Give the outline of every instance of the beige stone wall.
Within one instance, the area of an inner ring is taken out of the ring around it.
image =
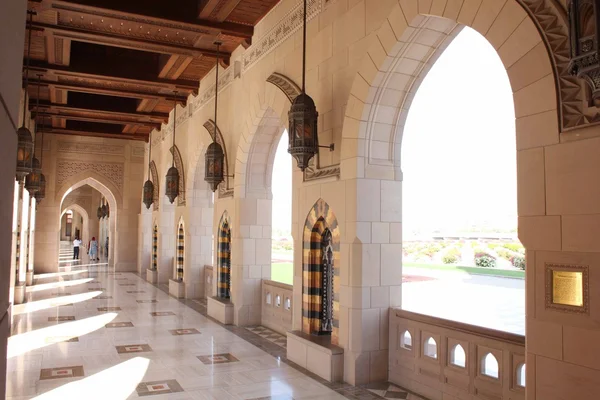
[[[19,107],[21,88],[21,80],[14,78],[21,75],[24,44],[25,40],[26,0],[21,0],[0,3],[0,46],[2,53],[0,60],[0,119],[0,132],[3,144],[0,148],[0,163],[2,167],[2,171],[0,182],[0,192],[4,194],[0,199],[0,209],[5,217],[0,225],[0,271],[1,277],[0,294],[1,304],[0,309],[2,329],[0,329],[0,374],[5,377],[6,367],[6,342],[11,323],[10,315],[6,313],[12,298],[9,294],[10,283],[14,281],[14,277],[10,275],[11,265],[12,222],[10,217],[13,209],[14,176],[16,165],[16,145],[17,141],[16,130],[20,127],[19,114]],[[3,378],[0,382],[0,393],[5,393],[5,381]]]
[[[36,258],[35,265],[36,273],[55,272],[57,267],[60,212],[63,197],[82,186],[89,185],[108,199],[110,207],[111,217],[108,222],[111,239],[109,243],[111,256],[109,262],[114,264],[117,270],[136,271],[137,247],[137,215],[140,211],[140,195],[143,182],[143,143],[127,141],[58,135],[45,135],[43,172],[47,179],[46,198],[38,207],[36,230]],[[99,197],[94,204],[90,202],[89,219],[96,219],[95,211],[99,202]],[[93,233],[99,234],[95,224]]]
[[[517,1],[321,0],[309,1],[307,90],[317,104],[321,144],[335,143],[335,152],[320,151],[320,167],[340,165],[340,175],[303,183],[303,175],[295,168],[293,178],[292,228],[295,242],[293,327],[299,329],[301,318],[301,228],[312,205],[321,197],[333,208],[341,229],[340,345],[344,348],[344,378],[354,384],[386,379],[388,363],[388,307],[399,306],[401,298],[401,221],[402,174],[399,157],[403,126],[412,98],[429,68],[464,24],[482,33],[496,49],[507,70],[513,91],[517,121],[519,234],[528,251],[527,302],[528,399],[590,398],[600,383],[599,351],[594,346],[583,348],[600,329],[593,300],[588,316],[547,310],[544,301],[544,264],[548,262],[590,265],[590,293],[598,292],[596,227],[599,199],[593,184],[597,179],[598,129],[591,128],[559,135],[555,81],[547,48],[530,17]],[[244,325],[260,322],[260,280],[270,278],[271,168],[278,137],[287,125],[288,97],[265,79],[277,71],[300,85],[301,67],[301,30],[291,22],[301,3],[284,0],[256,26],[254,46],[233,52],[231,66],[222,73],[218,124],[225,139],[234,194],[232,198],[216,196],[212,224],[215,228],[225,209],[232,218],[232,298],[235,324]],[[203,126],[214,114],[214,71],[200,83],[199,96],[190,98],[185,108],[178,107],[177,143],[189,176],[191,171],[201,171],[202,155],[211,140]],[[176,223],[182,217],[188,227],[199,219],[188,204],[170,209],[162,192],[159,209],[153,216],[166,229],[160,249],[168,256],[174,247]],[[164,191],[164,175],[171,163],[172,123],[152,135],[153,155]],[[196,178],[194,189],[207,190]],[[162,259],[170,270],[172,260]],[[586,343],[574,337],[591,337]],[[210,201],[202,211],[211,212]]]

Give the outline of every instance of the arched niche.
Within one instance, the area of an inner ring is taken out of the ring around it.
[[[156,223],[155,223],[153,227],[152,236],[152,242],[151,263],[151,270],[153,271],[157,271],[158,267],[158,227]]]
[[[309,334],[331,334],[331,344],[339,344],[339,317],[338,313],[339,307],[338,301],[339,295],[340,232],[337,220],[329,205],[323,200],[319,199],[310,210],[305,221],[303,239],[302,326],[303,332]]]
[[[230,299],[231,295],[231,222],[226,210],[222,216],[219,225],[217,251],[217,297],[225,299]]]

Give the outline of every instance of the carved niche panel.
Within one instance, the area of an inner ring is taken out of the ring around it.
[[[57,165],[57,170],[56,179],[57,187],[61,186],[72,177],[77,175],[84,171],[93,171],[105,177],[114,184],[117,189],[121,192],[123,191],[124,177],[124,163],[93,162],[64,160],[58,160]]]

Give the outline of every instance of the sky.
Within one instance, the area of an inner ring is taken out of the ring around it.
[[[406,236],[418,232],[469,230],[471,226],[493,230],[511,230],[517,227],[516,188],[516,156],[514,110],[512,92],[506,71],[494,48],[479,34],[466,26],[439,58],[421,84],[409,111],[402,141],[401,160],[403,175],[403,230]],[[273,172],[273,230],[289,231],[291,220],[291,157],[287,152],[287,132],[283,133],[275,158]]]

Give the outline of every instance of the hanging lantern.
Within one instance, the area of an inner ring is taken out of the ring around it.
[[[25,127],[25,123],[27,112],[27,100],[29,76],[29,68],[31,44],[31,39],[32,29],[30,28],[28,32],[28,48],[25,72],[24,97],[23,102],[23,122],[22,127],[17,130],[18,141],[17,142],[17,157],[16,176],[19,181],[29,174],[32,170],[33,144],[32,134],[29,129]],[[28,10],[30,27],[31,27],[33,12]]]
[[[40,182],[39,189],[35,192],[34,196],[36,200],[36,204],[39,204],[45,198],[46,186],[46,179],[44,175],[45,174],[40,173]]]
[[[600,98],[600,61],[600,50],[599,46],[600,26],[599,16],[600,6],[597,1],[587,0],[571,0],[568,11],[570,35],[571,47],[571,59],[569,67],[569,72],[573,75],[585,80],[591,88],[592,94],[592,98],[596,100]]]
[[[294,100],[289,111],[288,116],[290,125],[289,132],[289,140],[288,151],[296,160],[298,166],[303,172],[308,165],[310,160],[318,151],[318,136],[317,129],[318,113],[313,99],[305,93],[301,93]]]
[[[103,206],[102,204],[101,210],[102,214],[102,218],[105,218],[107,215],[107,207],[105,203]]]
[[[105,217],[108,218],[110,217],[110,207],[108,203],[106,205],[106,213]]]
[[[179,173],[177,169],[174,165],[175,151],[175,144],[176,124],[177,120],[176,113],[177,104],[176,101],[174,105],[173,116],[173,138],[172,167],[167,171],[165,186],[166,184],[165,193],[169,200],[172,205],[179,192]],[[174,93],[177,94],[177,92]]]
[[[173,204],[174,200],[178,197],[179,183],[179,173],[176,167],[172,166],[168,171],[166,177],[166,195],[169,199],[170,203]]]
[[[149,179],[144,183],[143,192],[143,202],[148,210],[149,209],[153,203],[154,190],[154,186],[151,180]]]
[[[314,155],[318,153],[318,147],[324,147],[334,150],[334,145],[326,146],[319,146],[318,141],[318,131],[317,127],[318,115],[314,101],[311,97],[306,94],[305,86],[306,64],[306,30],[307,8],[307,1],[304,0],[303,21],[303,47],[302,70],[302,87],[301,92],[293,101],[288,113],[289,125],[289,135],[288,152],[296,159],[298,168],[304,171],[308,166],[310,161]]]
[[[99,220],[102,219],[102,208],[100,205],[97,210],[97,217]]]
[[[148,170],[148,180],[144,183],[143,190],[143,202],[148,210],[154,201],[154,187],[153,183],[150,179],[151,175],[151,167],[152,159],[151,154],[152,136],[150,132],[149,139],[149,147]]]
[[[41,171],[41,167],[40,162],[37,157],[33,157],[32,166],[32,172],[28,174],[25,178],[25,187],[29,192],[29,193],[33,195],[38,191],[40,187]]]
[[[205,180],[210,186],[212,191],[215,192],[220,184],[224,181],[224,171],[223,167],[224,163],[224,152],[220,144],[215,141],[213,141],[207,149],[205,156]]]
[[[32,171],[32,166],[33,144],[32,135],[30,131],[24,125],[16,131],[18,136],[17,153],[17,159],[16,176],[18,180],[22,180],[26,176]]]

